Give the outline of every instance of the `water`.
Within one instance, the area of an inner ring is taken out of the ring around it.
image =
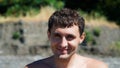
[[[110,57],[106,58],[108,57],[102,59],[101,57],[102,60],[108,64],[109,68],[120,68],[120,58],[117,58],[113,57],[115,58]]]
[[[41,56],[0,56],[0,68],[24,68],[25,65],[39,59],[43,59],[42,58]],[[119,68],[120,66],[120,58],[115,58],[117,57],[111,58],[113,57],[107,57],[103,58],[97,57],[97,59],[103,60],[105,62],[109,65],[109,68]]]
[[[29,63],[42,58],[41,56],[0,56],[0,68],[24,68],[25,65]]]

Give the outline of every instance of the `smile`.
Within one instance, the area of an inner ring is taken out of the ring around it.
[[[58,51],[62,54],[67,54],[68,50],[69,49],[58,49]]]

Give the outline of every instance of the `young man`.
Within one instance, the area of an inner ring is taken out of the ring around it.
[[[64,8],[66,9],[63,9],[59,11],[54,12],[52,16],[50,18],[48,24],[48,37],[50,42],[51,48],[53,52],[54,55],[50,57],[40,60],[39,60],[27,65],[25,68],[108,68],[106,64],[100,61],[93,59],[81,56],[76,53],[77,49],[79,44],[82,43],[85,37],[84,28],[85,25],[84,20],[76,11],[70,9]]]

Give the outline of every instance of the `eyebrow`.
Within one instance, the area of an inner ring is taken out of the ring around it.
[[[54,32],[53,35],[59,35],[60,37],[60,33],[58,32]]]
[[[77,37],[73,34],[69,34],[66,36]]]
[[[58,32],[55,32],[52,34],[56,35],[60,35],[60,36],[62,35]],[[70,33],[68,34],[67,35],[67,36],[71,36],[75,37],[75,35]]]

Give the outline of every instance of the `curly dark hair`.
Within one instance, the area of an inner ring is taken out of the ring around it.
[[[77,11],[66,8],[64,8],[60,10],[53,13],[49,19],[48,24],[48,30],[50,33],[53,26],[57,27],[55,26],[59,27],[63,27],[62,28],[66,27],[70,27],[74,25],[77,25],[79,28],[79,30],[81,36],[84,31],[85,22],[83,18],[84,17],[81,17]]]

